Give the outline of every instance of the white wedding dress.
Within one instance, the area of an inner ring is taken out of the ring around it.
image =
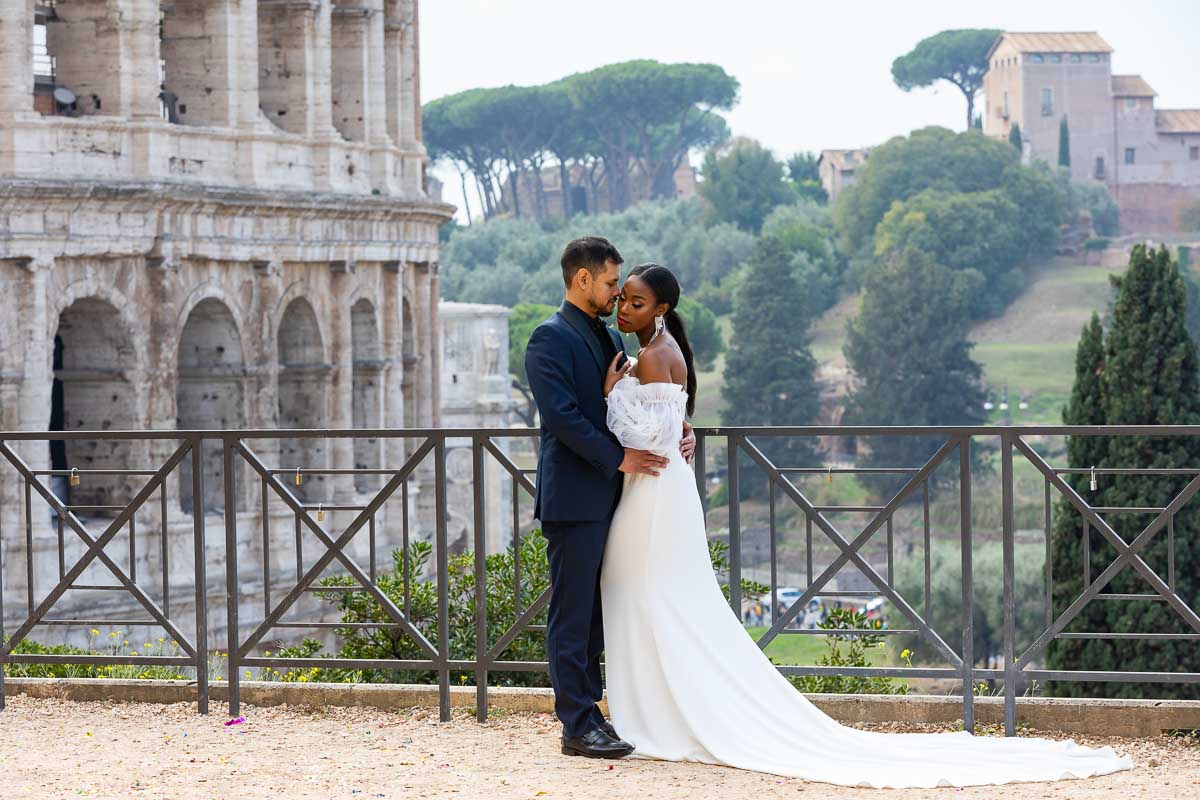
[[[641,384],[632,376],[622,379],[609,394],[608,425],[624,446],[653,451],[671,460],[658,477],[626,475],[623,494],[609,533],[601,576],[608,702],[612,723],[622,738],[635,746],[634,757],[715,764],[847,786],[886,788],[986,785],[1095,776],[1132,768],[1132,761],[1109,748],[1089,749],[1070,741],[1024,738],[977,738],[965,732],[938,734],[887,734],[861,731],[843,726],[816,708],[781,675],[743,628],[720,589],[709,560],[703,514],[692,470],[678,452],[687,395],[681,386],[667,383]]]

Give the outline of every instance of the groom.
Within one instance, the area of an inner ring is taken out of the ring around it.
[[[547,544],[552,588],[546,638],[556,712],[563,725],[562,753],[597,758],[620,758],[632,752],[634,746],[622,741],[596,705],[603,693],[600,668],[603,636],[599,579],[607,535],[622,486],[622,473],[657,475],[668,460],[649,452],[623,448],[606,426],[605,373],[617,370],[615,358],[624,351],[621,337],[599,318],[611,314],[619,291],[621,255],[609,241],[596,235],[570,241],[560,259],[567,296],[557,312],[532,332],[524,363],[542,421],[534,515],[540,521]],[[689,428],[681,448],[689,461],[696,442]]]

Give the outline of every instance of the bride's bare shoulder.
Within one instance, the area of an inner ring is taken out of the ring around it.
[[[686,365],[676,347],[670,346],[668,339],[660,342],[654,342],[640,353],[637,366],[637,377],[642,384],[660,382],[676,382],[674,375],[679,364],[683,364],[686,371]]]

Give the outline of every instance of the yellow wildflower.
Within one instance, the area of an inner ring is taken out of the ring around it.
[[[908,659],[912,655],[911,650],[905,648],[901,654],[901,658]]]

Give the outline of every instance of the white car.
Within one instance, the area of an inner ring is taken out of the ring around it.
[[[824,619],[825,611],[820,599],[814,597],[809,600],[805,608],[798,613],[789,627],[796,627],[804,629],[816,628],[820,622]],[[804,590],[793,587],[778,587],[777,592],[777,599],[779,603],[785,610],[791,607],[803,594]],[[759,599],[769,608],[771,600],[771,594],[767,593]]]

